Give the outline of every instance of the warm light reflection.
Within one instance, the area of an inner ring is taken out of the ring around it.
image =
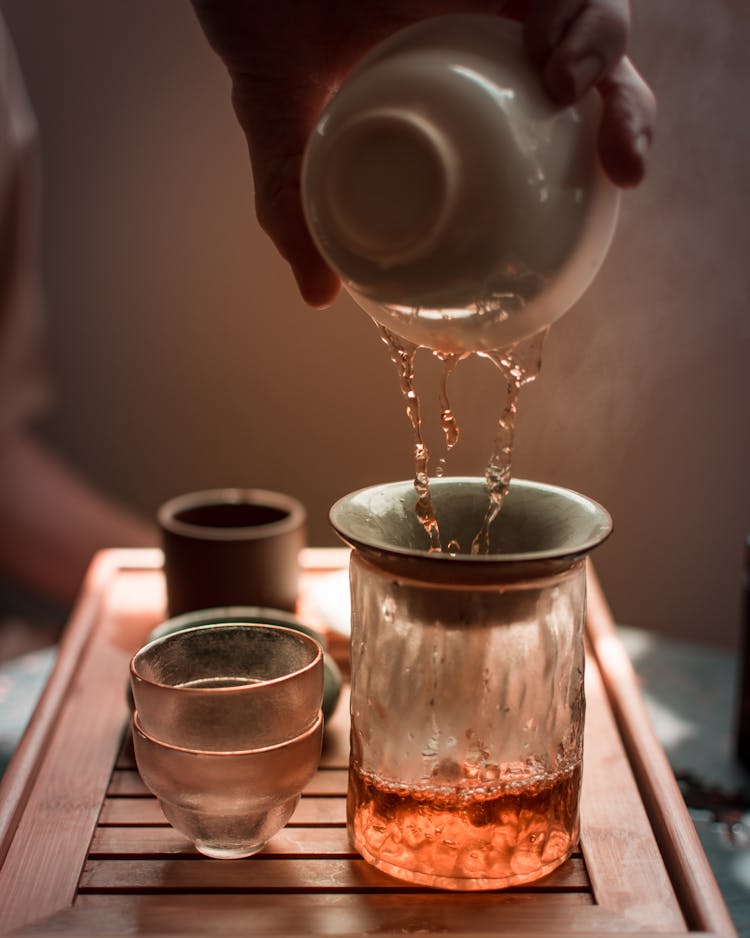
[[[460,65],[452,65],[451,70],[455,73],[467,78],[479,86],[495,100],[502,105],[515,99],[515,91],[511,88],[500,88],[480,73],[470,68]]]

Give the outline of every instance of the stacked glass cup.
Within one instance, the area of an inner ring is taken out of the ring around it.
[[[231,623],[202,626],[166,635],[146,644],[131,660],[130,678],[135,708],[131,722],[137,767],[146,786],[158,798],[166,819],[204,854],[216,858],[239,858],[257,853],[289,820],[304,789],[318,768],[322,742],[323,651],[318,643],[307,635],[279,626]]]

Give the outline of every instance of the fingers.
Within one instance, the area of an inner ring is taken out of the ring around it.
[[[622,187],[637,185],[645,175],[647,157],[656,119],[656,101],[651,90],[625,55],[629,30],[629,4],[627,0],[531,0],[524,23],[524,38],[530,55],[540,69],[545,86],[552,97],[562,105],[571,104],[594,86],[601,92],[604,106],[599,137],[599,151],[603,166],[613,182]]]
[[[604,104],[604,108],[599,134],[599,152],[605,171],[616,184],[622,187],[636,186],[645,177],[647,157],[654,131],[657,109],[654,94],[628,59],[624,57],[617,65],[598,85]]]
[[[252,165],[257,215],[260,224],[292,268],[304,299],[315,308],[330,305],[339,291],[339,281],[320,256],[311,239],[303,217],[300,195],[300,168],[305,142],[329,92],[325,78],[318,77],[329,52],[327,23],[321,23],[315,4],[299,4],[297,0],[276,0],[271,4],[238,3],[234,0],[193,0],[193,5],[209,41],[224,62],[231,76],[234,108],[247,140]]]
[[[623,56],[627,45],[629,26],[629,5],[627,0],[532,0],[524,26],[525,41],[530,55],[541,69],[544,82],[551,96],[559,103],[565,105],[577,100],[615,66]]]

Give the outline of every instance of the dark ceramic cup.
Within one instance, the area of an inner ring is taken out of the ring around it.
[[[303,504],[289,495],[258,489],[225,488],[191,493],[173,498],[160,507],[157,517],[162,536],[168,612],[171,617],[195,610],[224,606],[251,605],[294,611],[297,602],[300,552],[305,545],[306,513]]]

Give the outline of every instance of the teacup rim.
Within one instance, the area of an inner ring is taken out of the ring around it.
[[[238,540],[261,540],[272,535],[280,535],[301,527],[306,523],[307,512],[301,501],[292,495],[267,489],[236,487],[224,487],[187,492],[168,499],[157,509],[157,520],[162,529],[176,535],[203,540],[233,541]],[[180,520],[176,516],[179,512],[200,507],[225,505],[229,504],[246,504],[275,508],[285,513],[285,517],[255,525],[239,525],[235,527],[196,524]]]
[[[132,655],[129,666],[131,681],[161,689],[167,692],[173,691],[182,695],[199,696],[234,696],[251,694],[255,689],[259,693],[266,688],[299,678],[323,665],[324,652],[322,644],[315,638],[308,634],[288,627],[260,622],[215,622],[167,633],[147,642]],[[249,628],[285,633],[293,637],[298,641],[315,647],[316,653],[312,660],[302,667],[278,677],[252,684],[238,685],[226,687],[182,687],[157,681],[140,674],[136,669],[136,660],[140,655],[156,646],[189,634],[201,631],[225,629],[239,629],[244,630]]]
[[[236,758],[246,757],[271,753],[298,744],[302,744],[321,730],[324,724],[322,708],[320,708],[313,723],[301,734],[273,745],[244,750],[205,750],[183,747],[157,739],[145,731],[139,723],[137,709],[133,710],[131,717],[131,728],[149,744],[161,749],[169,750],[186,756]]]

